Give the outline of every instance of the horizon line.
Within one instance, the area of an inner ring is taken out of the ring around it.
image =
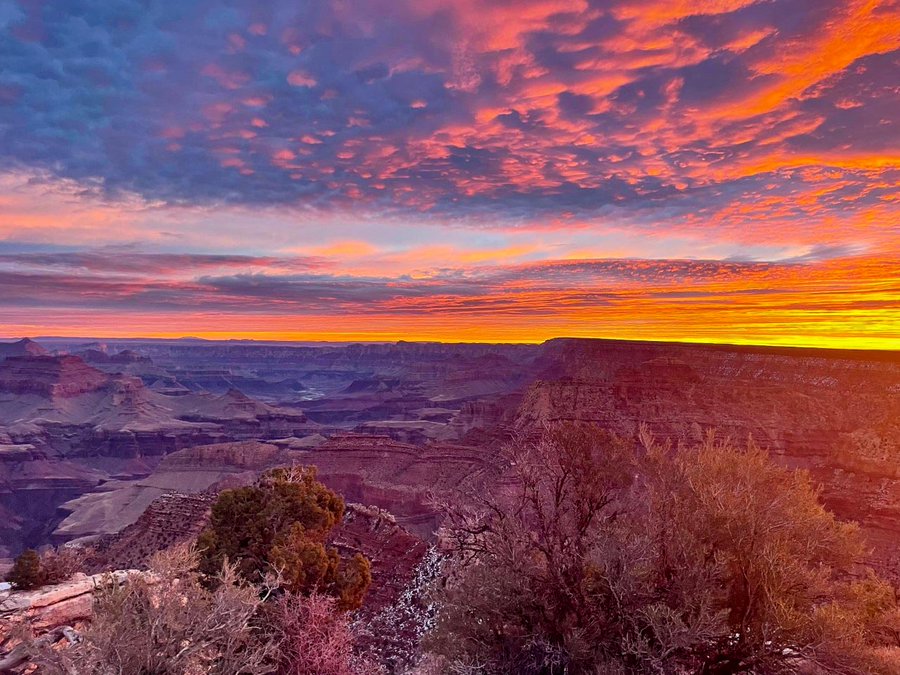
[[[568,335],[561,335],[541,340],[491,340],[385,339],[299,339],[229,338],[209,338],[197,336],[162,337],[144,336],[113,337],[109,336],[85,336],[42,335],[36,336],[0,337],[0,342],[10,343],[25,340],[38,342],[42,340],[102,342],[180,342],[274,344],[287,346],[308,344],[317,345],[388,344],[501,345],[539,346],[554,341],[570,340],[659,345],[736,348],[751,349],[856,353],[900,354],[900,348],[876,347],[840,347],[805,344],[792,345],[760,342],[733,342],[712,340],[632,338]]]

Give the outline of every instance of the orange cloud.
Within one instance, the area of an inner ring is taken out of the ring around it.
[[[111,337],[135,336],[174,337],[190,334],[210,338],[302,339],[339,340],[417,339],[534,342],[561,335],[595,337],[855,348],[893,348],[900,337],[900,289],[896,281],[900,276],[897,259],[864,257],[807,264],[706,266],[674,261],[623,261],[609,269],[622,277],[590,281],[590,277],[573,286],[567,274],[554,282],[561,269],[551,264],[512,268],[479,291],[476,286],[465,292],[448,289],[440,278],[408,279],[387,284],[379,293],[380,299],[341,300],[341,291],[329,303],[331,311],[305,310],[294,300],[280,301],[289,312],[265,311],[266,302],[255,296],[246,298],[246,310],[235,310],[237,297],[208,284],[182,284],[175,289],[181,293],[200,293],[201,309],[186,309],[175,314],[150,311],[131,312],[124,322],[122,310],[57,309],[36,321],[34,313],[13,307],[5,312],[8,334],[82,335],[89,324],[92,334]],[[141,292],[141,284],[127,283],[116,288],[127,296]],[[567,265],[578,272],[592,261],[573,261]],[[216,302],[227,302],[232,309],[217,308]],[[252,312],[252,328],[247,328],[247,312]],[[254,281],[252,288],[258,291],[261,281]]]
[[[345,241],[335,242],[325,246],[313,248],[310,252],[318,255],[332,257],[357,257],[368,256],[376,253],[380,250],[368,242],[362,241]]]
[[[290,72],[287,78],[289,85],[300,87],[312,87],[317,84],[317,80],[309,74],[300,70]]]

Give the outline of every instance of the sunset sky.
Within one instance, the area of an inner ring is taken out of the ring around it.
[[[900,2],[893,0],[279,0],[266,1],[0,0],[0,337],[48,335],[290,339],[524,341],[572,336],[900,349]]]

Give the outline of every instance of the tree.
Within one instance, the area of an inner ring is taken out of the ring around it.
[[[666,551],[689,544],[688,561],[720,593],[714,600],[727,613],[726,632],[718,636],[706,665],[707,672],[728,672],[751,667],[775,670],[785,659],[785,653],[805,652],[812,657],[817,648],[817,610],[827,598],[837,603],[845,588],[839,577],[850,569],[854,560],[863,557],[864,548],[856,525],[840,522],[820,505],[818,492],[805,472],[785,470],[771,462],[766,454],[750,442],[744,451],[710,435],[698,448],[681,448],[671,461],[664,461],[650,441],[651,456],[657,460],[657,475],[665,472],[669,478],[650,487],[656,511],[650,513],[650,527],[664,521],[656,515],[673,507],[661,505],[663,501],[676,502],[678,528],[673,530],[682,540],[679,544],[655,528],[659,536],[667,537]]]
[[[839,522],[821,506],[807,475],[779,468],[751,443],[742,450],[711,435],[696,447],[671,450],[644,434],[641,452],[599,431],[565,426],[550,430],[540,441],[523,441],[503,451],[509,467],[504,489],[489,495],[469,495],[466,505],[450,505],[444,539],[451,560],[435,595],[438,619],[427,644],[445,659],[447,669],[475,673],[667,673],[681,670],[700,673],[787,672],[803,662],[844,672],[892,672],[878,649],[891,642],[885,625],[897,605],[887,586],[873,575],[866,586],[851,580],[852,563],[864,552],[856,526]]]
[[[433,649],[460,665],[481,664],[483,672],[574,672],[597,661],[597,653],[621,627],[614,614],[605,613],[597,602],[604,584],[601,551],[617,529],[634,478],[636,459],[629,446],[607,434],[583,427],[564,426],[547,433],[538,442],[523,441],[507,446],[501,453],[510,470],[497,491],[487,494],[479,492],[461,495],[455,504],[444,504],[448,523],[442,534],[453,560],[438,598],[437,626],[428,641]]]
[[[359,607],[371,580],[369,562],[360,554],[342,561],[336,549],[325,544],[329,531],[343,519],[344,503],[341,497],[317,481],[314,467],[271,470],[263,475],[255,485],[223,492],[213,506],[209,527],[199,536],[198,545],[202,552],[200,570],[207,575],[215,574],[225,560],[232,561],[243,578],[252,583],[261,583],[268,573],[277,573],[283,579],[285,589],[293,593],[324,593],[337,598],[339,607],[346,610]]]
[[[299,594],[325,593],[336,598],[338,608],[345,610],[359,608],[371,581],[370,562],[359,552],[348,560],[342,560],[335,548],[326,546],[316,538],[311,537],[301,524],[295,523],[286,538],[272,548],[270,557],[274,568],[280,572],[284,588],[290,593]]]
[[[31,590],[36,589],[42,586],[46,583],[46,576],[42,568],[40,555],[34,549],[27,549],[17,557],[11,570],[5,579],[10,583],[18,590]]]

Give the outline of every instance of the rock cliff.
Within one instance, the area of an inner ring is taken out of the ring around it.
[[[275,407],[250,398],[235,390],[222,395],[203,394],[169,395],[146,387],[140,378],[102,372],[75,356],[25,355],[0,360],[0,507],[19,513],[17,521],[0,523],[0,554],[13,554],[25,546],[43,545],[61,517],[56,509],[63,503],[104,485],[104,492],[116,486],[109,481],[146,478],[165,455],[184,448],[226,441],[302,436],[316,430],[301,410]]]
[[[5,394],[5,399],[10,400],[11,396],[21,397],[32,396],[54,399],[68,399],[99,390],[109,383],[109,378],[106,374],[90,366],[76,356],[28,355],[9,357],[0,365],[0,393]]]
[[[678,442],[695,442],[709,428],[743,443],[749,435],[786,467],[807,469],[815,481],[822,484],[824,502],[842,518],[860,522],[885,565],[896,552],[900,529],[900,356],[817,350],[787,350],[619,343],[596,341],[562,341],[549,345],[540,362],[542,378],[528,388],[514,418],[518,429],[537,430],[543,425],[567,421],[595,424],[626,437],[635,437],[640,424],[647,424],[657,437]]]

